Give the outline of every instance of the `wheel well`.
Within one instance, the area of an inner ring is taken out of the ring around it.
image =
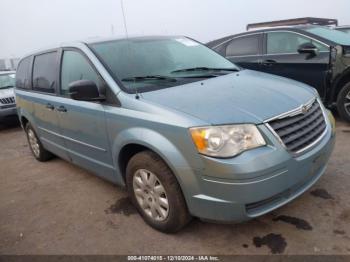
[[[128,144],[122,148],[119,154],[118,163],[120,171],[125,181],[126,171],[127,165],[130,159],[136,154],[143,151],[150,150],[150,149],[144,146],[137,144]]]
[[[350,83],[350,72],[349,72],[341,77],[336,85],[336,87],[333,97],[333,101],[336,102],[338,95],[342,88],[345,84]]]
[[[26,124],[28,123],[28,119],[26,117],[22,116],[21,119],[21,123],[23,128],[25,128]]]

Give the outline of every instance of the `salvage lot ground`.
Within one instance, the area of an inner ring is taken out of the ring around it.
[[[23,132],[15,120],[8,124],[0,124],[0,254],[268,254],[272,253],[295,254],[350,254],[350,126],[337,120],[337,137],[335,150],[325,174],[313,188],[291,203],[269,214],[243,224],[231,225],[222,225],[206,223],[195,219],[182,231],[174,235],[168,235],[157,232],[146,225],[130,204],[124,190],[96,177],[84,170],[57,158],[45,163],[38,163],[31,155]]]

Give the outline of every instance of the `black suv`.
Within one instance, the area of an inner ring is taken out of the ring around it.
[[[226,37],[207,43],[208,46],[231,61],[245,68],[283,76],[300,81],[315,87],[327,107],[331,107],[336,106],[340,114],[345,120],[350,121],[350,35],[326,27],[305,25],[304,26],[286,27],[279,27],[247,32]]]

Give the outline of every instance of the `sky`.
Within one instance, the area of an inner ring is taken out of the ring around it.
[[[338,19],[340,25],[350,24],[350,18],[349,14],[350,0],[314,0],[310,1],[304,0],[124,0],[123,4],[125,13],[128,35],[185,35],[204,42],[244,31],[248,23],[303,17],[322,17]],[[96,37],[125,36],[125,32],[120,0],[0,0],[1,25],[0,30],[0,58],[20,57],[37,49],[60,44],[60,43]]]

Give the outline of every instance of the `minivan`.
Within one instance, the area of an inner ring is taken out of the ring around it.
[[[350,35],[327,27],[308,25],[301,25],[299,26],[290,26],[272,27],[224,37],[208,43],[207,46],[224,56],[232,62],[247,69],[255,70],[263,72],[277,75],[303,82],[317,89],[326,107],[337,109],[343,119],[350,122]]]
[[[47,161],[54,155],[87,169],[101,177],[126,188],[133,203],[146,222],[153,227],[164,232],[176,232],[188,223],[192,217],[221,222],[240,222],[262,215],[283,205],[299,196],[314,184],[324,172],[334,144],[335,134],[333,116],[324,107],[316,90],[304,84],[272,75],[241,69],[212,50],[190,38],[179,36],[156,36],[77,42],[34,53],[22,59],[19,65],[16,78],[16,89],[17,109],[21,124],[27,135],[30,148],[35,158],[40,161]]]

